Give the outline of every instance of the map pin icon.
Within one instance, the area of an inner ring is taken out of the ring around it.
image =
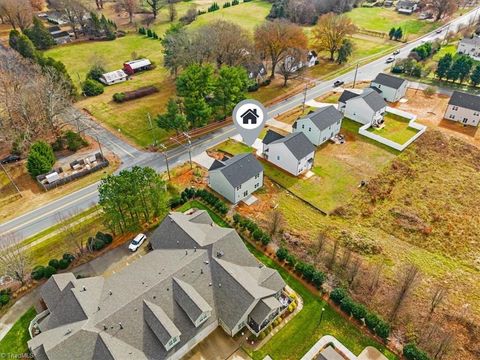
[[[237,104],[233,111],[232,117],[235,125],[242,138],[244,143],[250,146],[253,144],[264,127],[267,120],[267,112],[264,106],[258,101],[251,99],[241,101]]]

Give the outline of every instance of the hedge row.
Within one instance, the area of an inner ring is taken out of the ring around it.
[[[49,278],[59,270],[67,269],[75,257],[69,253],[65,253],[60,260],[56,259],[51,259],[48,264],[48,266],[43,266],[41,265],[34,267],[31,273],[31,277],[35,280],[40,280],[44,278]]]
[[[352,300],[344,288],[336,287],[330,294],[330,299],[335,303],[340,306],[341,310],[360,321],[364,320],[367,327],[373,332],[381,338],[385,340],[387,339],[390,333],[390,325],[374,313],[367,310],[365,306]]]
[[[187,188],[181,193],[179,197],[175,197],[170,200],[170,207],[175,208],[184,204],[190,200],[196,197],[200,198],[206,202],[207,204],[211,206],[222,215],[226,215],[229,209],[226,203],[219,198],[215,195],[208,191],[204,189],[197,189],[193,188]]]
[[[326,279],[326,275],[321,271],[317,270],[313,265],[297,260],[285,247],[280,247],[276,253],[277,258],[281,261],[285,261],[294,268],[294,270],[303,276],[303,278],[312,284],[318,289],[320,289]]]
[[[0,290],[0,308],[8,304],[11,298],[11,290],[9,289],[2,289],[4,290]]]
[[[87,241],[87,248],[91,251],[98,251],[102,249],[106,246],[112,243],[113,239],[112,235],[100,232],[96,232],[98,233],[94,237],[90,237]]]
[[[423,351],[417,348],[417,347],[414,343],[410,343],[406,345],[405,345],[403,349],[403,354],[407,360],[430,360],[430,357]]]
[[[157,32],[150,30],[152,29],[142,27],[138,29],[138,33],[142,35],[144,35],[150,38],[155,39],[159,39],[159,36],[155,33]]]
[[[271,241],[271,237],[266,233],[253,221],[238,214],[234,214],[233,218],[235,226],[239,227],[243,230],[247,230],[251,236],[255,241],[261,241],[264,246],[268,245]]]

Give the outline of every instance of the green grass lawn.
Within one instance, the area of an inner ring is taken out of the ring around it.
[[[419,131],[408,126],[409,120],[394,114],[386,113],[384,117],[385,122],[384,127],[379,129],[371,127],[367,131],[377,135],[378,135],[395,142],[399,144],[403,144],[415,135]]]
[[[36,310],[32,307],[25,313],[19,319],[0,342],[0,354],[10,354],[12,359],[16,356],[24,355],[28,353],[27,342],[30,338],[28,331],[28,327],[31,321],[36,315]]]
[[[229,224],[207,206],[201,202],[196,200],[191,200],[178,208],[174,210],[180,212],[185,212],[190,209],[194,208],[207,211],[214,222],[218,225],[222,227],[230,227]]]
[[[418,19],[415,14],[413,15],[406,15],[398,13],[394,9],[390,9],[379,7],[370,8],[358,7],[347,13],[347,14],[358,27],[369,30],[384,32],[388,33],[392,27],[402,27],[404,35],[415,37],[425,34],[440,26],[440,23],[433,23]]]

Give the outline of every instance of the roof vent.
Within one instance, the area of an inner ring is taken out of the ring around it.
[[[97,311],[100,311],[100,306],[97,306]]]
[[[222,284],[220,283],[219,282],[218,287],[220,287],[221,289]]]
[[[209,283],[209,286],[212,286],[212,283]]]
[[[65,334],[65,335],[69,335],[72,331],[71,329],[67,329],[66,333]]]
[[[109,295],[112,295],[113,294],[111,290],[109,290]]]
[[[82,291],[86,291],[87,290],[85,286],[82,286],[81,292]]]
[[[185,255],[188,255],[188,250],[185,250]]]
[[[221,258],[224,254],[224,252],[222,251],[217,251],[216,255],[217,255],[218,258]]]
[[[156,299],[156,296],[154,294],[153,299]]]
[[[169,291],[169,288],[167,286],[166,290]]]
[[[194,247],[194,251],[195,253],[197,249],[195,245]]]
[[[176,243],[179,244],[179,240],[177,240]]]
[[[121,330],[122,328],[123,330],[123,326],[121,322],[118,323],[118,324]]]
[[[201,269],[200,272],[200,274],[203,274],[203,269]]]
[[[107,328],[106,324],[103,324],[103,328],[105,332],[107,329]]]
[[[203,262],[207,265],[209,264],[209,261],[207,260]]]

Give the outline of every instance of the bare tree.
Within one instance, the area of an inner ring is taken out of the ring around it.
[[[434,313],[435,309],[441,304],[446,296],[447,292],[447,291],[444,287],[440,286],[439,286],[435,288],[433,295],[430,302],[430,307],[429,312],[430,316]]]
[[[147,5],[151,12],[154,20],[155,19],[156,19],[158,14],[160,10],[165,4],[164,1],[166,0],[144,0],[146,5]]]
[[[173,0],[168,0],[168,9],[169,21],[172,22],[176,19],[177,15],[177,9],[176,11],[175,1]]]
[[[284,224],[284,219],[282,213],[278,210],[273,210],[270,217],[269,228],[269,232],[271,237],[273,238],[279,233],[282,231]]]
[[[29,0],[0,0],[0,12],[2,13],[3,19],[13,27],[13,29],[17,29],[17,27],[23,30],[27,28],[31,25],[32,21],[32,17],[33,11],[32,6]]]
[[[86,20],[86,16],[89,12],[89,9],[85,3],[81,0],[50,0],[50,5],[58,11],[63,12],[68,20],[75,38],[78,38],[79,32],[79,27],[85,28]]]
[[[301,49],[293,48],[288,50],[285,58],[280,64],[278,68],[278,73],[282,75],[284,82],[283,86],[287,85],[288,80],[297,78],[302,76],[306,67],[304,67],[307,53],[306,49]]]
[[[435,21],[439,21],[442,17],[447,16],[453,14],[457,10],[458,6],[458,2],[455,0],[424,0],[420,3],[423,7],[436,13]]]
[[[410,263],[404,270],[401,280],[399,289],[394,301],[394,305],[391,312],[390,317],[390,321],[393,321],[395,319],[402,304],[407,297],[410,291],[415,285],[417,281],[420,274],[418,267]]]
[[[371,277],[371,281],[369,286],[369,290],[372,294],[375,293],[378,288],[379,283],[380,281],[380,277],[382,273],[384,265],[382,264],[384,263],[379,263],[372,269],[373,273]]]
[[[15,280],[21,283],[22,287],[24,285],[27,275],[31,270],[29,257],[20,244],[14,233],[8,233],[0,236],[0,274],[4,274],[11,277]]]
[[[336,257],[340,246],[338,238],[337,240],[336,238],[333,244],[331,256],[327,264],[327,268],[331,270],[334,268],[336,260]]]
[[[353,286],[358,275],[360,271],[362,263],[360,257],[355,257],[355,259],[352,264],[348,272],[347,283],[348,281],[349,288],[353,288]]]
[[[98,10],[103,9],[103,0],[95,0],[96,6]]]
[[[138,0],[118,0],[116,4],[117,13],[118,12],[124,11],[128,14],[129,18],[129,23],[132,23],[135,12],[137,10],[138,6],[139,5]]]
[[[82,255],[86,251],[85,244],[85,236],[84,231],[79,231],[74,222],[68,220],[78,215],[78,212],[72,212],[66,215],[59,213],[56,216],[57,222],[59,225],[59,230],[65,242],[76,248],[77,255]]]
[[[30,0],[31,5],[34,10],[41,11],[45,8],[46,5],[45,0]]]
[[[454,339],[453,333],[449,332],[448,332],[443,335],[441,340],[440,341],[438,348],[433,357],[435,360],[440,359],[441,359],[447,354],[450,349]]]
[[[324,249],[327,242],[327,236],[325,232],[321,231],[317,236],[316,245],[316,253],[317,251],[316,257],[318,258]]]
[[[348,265],[350,262],[350,261],[352,254],[351,250],[347,248],[343,248],[343,253],[340,265],[343,270],[346,271],[347,271],[348,267]]]

